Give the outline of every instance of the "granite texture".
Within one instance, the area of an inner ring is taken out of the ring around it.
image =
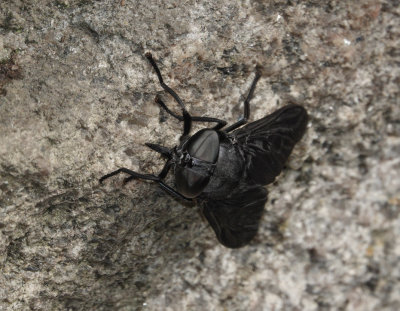
[[[36,0],[1,0],[0,8],[0,310],[400,310],[400,87],[400,9],[398,1],[289,1],[228,1]],[[177,112],[177,105],[161,89],[151,68],[144,57],[145,51],[151,51],[157,60],[168,84],[178,92],[192,114],[213,116],[233,122],[241,115],[243,99],[253,78],[256,64],[263,66],[263,74],[251,103],[251,119],[259,118],[292,100],[304,105],[310,113],[309,127],[278,180],[268,187],[270,194],[257,238],[248,246],[234,251],[219,245],[212,231],[195,206],[187,206],[169,197],[153,184],[137,180],[123,187],[121,175],[99,186],[98,177],[121,166],[145,172],[158,172],[164,162],[143,145],[147,141],[173,146],[179,137],[182,125],[161,111],[153,101],[157,93]]]

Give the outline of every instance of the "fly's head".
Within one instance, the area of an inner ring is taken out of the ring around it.
[[[189,138],[182,141],[180,145],[172,149],[172,161],[174,166],[176,185],[179,192],[190,198],[195,198],[201,193],[208,184],[215,169],[218,158],[219,150],[219,139],[218,134],[215,130],[205,129],[198,132]]]

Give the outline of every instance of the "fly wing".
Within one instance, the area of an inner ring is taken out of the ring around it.
[[[263,212],[264,206],[267,200],[267,190],[260,186],[250,186],[243,190],[239,189],[234,189],[231,195],[225,198],[204,200],[202,204],[202,210],[204,215],[213,229],[220,243],[229,248],[239,248],[249,243],[252,238],[256,235],[258,229],[258,225]]]
[[[243,150],[245,163],[246,167],[245,172],[250,181],[256,184],[265,185],[273,182],[276,176],[279,175],[294,146],[301,138],[305,131],[308,119],[306,110],[301,106],[292,104],[284,107],[261,119],[246,125],[234,131],[232,135],[236,140]]]

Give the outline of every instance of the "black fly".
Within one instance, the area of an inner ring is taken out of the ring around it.
[[[162,155],[167,161],[158,175],[138,173],[126,168],[121,168],[102,177],[99,182],[122,172],[130,175],[125,182],[135,179],[151,180],[157,183],[169,194],[178,198],[191,201],[195,199],[201,205],[203,213],[215,232],[219,241],[226,247],[237,248],[246,245],[256,235],[259,223],[267,198],[267,191],[263,186],[272,183],[280,173],[295,144],[300,140],[305,131],[307,123],[307,111],[302,107],[294,104],[288,105],[257,121],[246,124],[250,113],[249,104],[260,76],[257,71],[244,104],[244,116],[232,125],[225,127],[226,121],[210,117],[190,116],[179,96],[169,87],[164,82],[159,69],[150,53],[145,54],[154,69],[162,88],[173,97],[182,109],[182,116],[172,112],[158,96],[155,100],[164,110],[175,118],[184,122],[179,144],[171,149],[160,145],[147,143],[148,147]],[[214,128],[205,128],[190,136],[191,122],[216,122]],[[171,168],[173,167],[177,191],[163,181]]]

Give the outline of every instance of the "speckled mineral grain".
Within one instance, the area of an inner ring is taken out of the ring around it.
[[[1,0],[0,9],[0,310],[395,310],[400,310],[400,91],[400,2],[391,0],[323,1],[270,0],[229,1],[37,0]],[[256,64],[262,65],[264,70],[251,105],[251,119],[258,119],[293,99],[307,108],[311,117],[307,133],[292,155],[279,179],[269,187],[269,198],[257,237],[249,246],[236,250],[226,249],[218,243],[212,231],[195,207],[174,200],[153,184],[137,180],[123,187],[121,175],[99,186],[98,177],[121,166],[144,172],[158,172],[162,165],[160,157],[143,146],[146,141],[173,147],[179,135],[181,124],[161,111],[153,99],[158,93],[174,111],[179,111],[172,99],[162,91],[143,53],[150,50],[158,60],[168,84],[177,91],[192,114],[214,116],[232,122],[241,116],[243,99],[253,77]]]

